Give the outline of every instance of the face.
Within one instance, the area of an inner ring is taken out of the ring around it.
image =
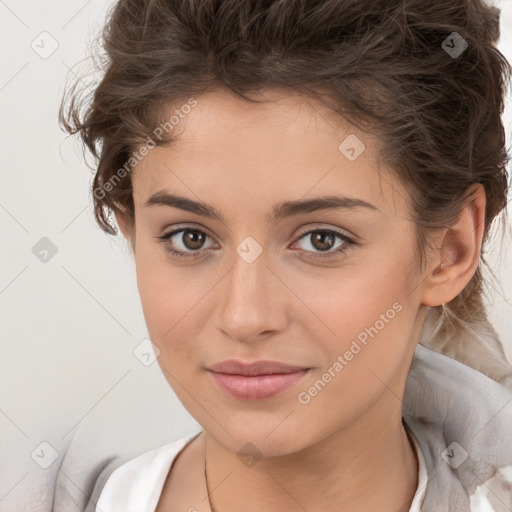
[[[328,437],[361,416],[376,404],[389,384],[405,378],[416,341],[413,335],[418,325],[421,302],[417,292],[415,233],[406,202],[407,192],[392,175],[379,168],[374,139],[358,131],[326,107],[290,93],[267,91],[264,96],[269,102],[256,105],[221,89],[197,97],[197,105],[179,120],[179,139],[173,146],[152,148],[134,171],[135,235],[134,249],[138,287],[150,338],[160,351],[158,361],[164,375],[185,407],[206,431],[234,453],[249,441],[268,456],[298,451]],[[270,379],[249,377],[216,379],[209,368],[230,358],[244,362],[269,360],[308,370]],[[243,390],[247,395],[235,396],[222,387],[222,381]],[[299,205],[325,197],[337,198],[339,204],[326,208],[322,201]],[[180,203],[165,194],[187,199]]]

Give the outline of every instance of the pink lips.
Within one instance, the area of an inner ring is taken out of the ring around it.
[[[291,387],[305,376],[309,369],[304,367],[292,366],[277,362],[269,361],[259,361],[248,364],[233,360],[229,360],[211,366],[208,370],[217,386],[222,390],[237,399],[255,401],[273,397]]]

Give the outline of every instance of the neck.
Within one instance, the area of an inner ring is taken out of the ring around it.
[[[210,499],[215,511],[233,512],[239,509],[242,502],[246,512],[258,512],[265,509],[292,512],[302,509],[307,511],[338,512],[343,505],[353,512],[376,510],[383,512],[405,512],[409,510],[417,486],[418,464],[414,448],[401,422],[401,403],[392,392],[384,393],[376,403],[355,421],[318,442],[300,451],[285,455],[261,459],[251,467],[244,466],[235,454],[227,450],[205,431],[203,443]]]

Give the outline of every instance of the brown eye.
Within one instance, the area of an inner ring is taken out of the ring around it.
[[[335,242],[335,237],[332,233],[328,232],[320,232],[318,231],[310,234],[311,238],[310,238],[312,246],[316,248],[321,251],[326,251],[332,248],[332,247]]]
[[[184,258],[195,257],[197,252],[198,256],[205,249],[204,245],[207,238],[211,238],[207,234],[202,231],[195,228],[179,228],[165,235],[156,238],[164,244],[167,251],[177,258]]]
[[[205,238],[205,234],[199,231],[187,229],[183,231],[182,242],[187,249],[193,250],[197,250],[201,248],[204,243]]]
[[[346,251],[351,246],[356,244],[351,239],[342,233],[331,229],[318,229],[314,230],[311,230],[305,233],[300,237],[298,242],[303,239],[308,242],[303,247],[303,252],[312,253],[316,257],[334,257]],[[340,243],[336,246],[336,239],[340,239]]]

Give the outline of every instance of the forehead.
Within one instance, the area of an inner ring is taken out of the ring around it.
[[[226,89],[216,89],[194,97],[197,103],[193,108],[181,109],[179,104],[169,105],[162,114],[162,119],[170,119],[175,113],[180,115],[173,129],[176,139],[169,147],[158,146],[150,151],[135,168],[132,179],[136,203],[142,204],[150,195],[162,190],[179,191],[193,198],[216,205],[221,198],[236,198],[241,205],[254,201],[260,204],[304,197],[338,193],[363,199],[395,212],[405,212],[406,191],[392,174],[380,168],[376,140],[369,134],[361,132],[326,105],[301,95],[278,89],[250,95],[263,103],[250,102]]]

